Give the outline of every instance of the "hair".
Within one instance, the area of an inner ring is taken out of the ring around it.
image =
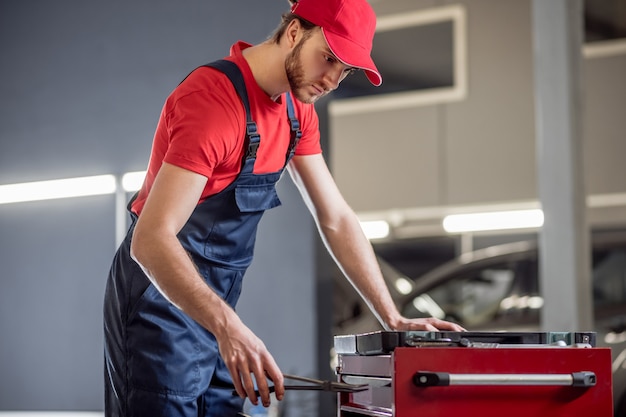
[[[301,25],[305,32],[309,32],[313,30],[316,26],[316,25],[290,12],[285,12],[281,17],[281,22],[272,34],[269,39],[274,43],[278,44],[280,41],[280,39],[285,32],[288,26],[292,21],[296,19],[300,21]],[[287,0],[291,7],[298,1],[296,0]]]

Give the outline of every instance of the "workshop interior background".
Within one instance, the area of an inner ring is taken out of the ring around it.
[[[133,172],[145,170],[153,133],[163,102],[171,90],[195,67],[228,54],[228,47],[239,39],[253,43],[262,42],[276,26],[288,3],[282,0],[245,0],[233,2],[145,0],[96,2],[80,0],[2,0],[0,12],[0,184]],[[534,122],[531,0],[371,0],[379,17],[459,5],[465,12],[466,77],[463,94],[441,102],[417,103],[401,109],[359,112],[333,103],[375,93],[355,83],[348,92],[335,94],[319,103],[325,154],[348,201],[362,214],[401,208],[408,211],[422,207],[503,202],[537,198]],[[101,411],[103,407],[102,299],[107,272],[116,247],[116,195],[111,195],[0,205],[0,411],[25,410]],[[307,211],[287,176],[278,187],[283,206],[267,213],[261,225],[254,264],[249,271],[238,311],[246,323],[261,337],[286,373],[333,379],[330,363],[334,321],[332,295],[338,278]],[[625,195],[626,115],[626,52],[618,55],[583,55],[585,180],[588,194]],[[586,12],[586,43],[626,37],[625,1],[590,0]],[[334,399],[327,395],[289,395],[284,406],[300,416],[331,415]],[[410,46],[399,41],[397,53],[437,74],[448,74],[443,87],[456,88],[450,68],[428,67],[429,52],[414,58]],[[626,207],[622,204],[597,216],[598,226],[626,227]],[[442,43],[434,45],[451,48],[450,29],[443,26]],[[412,85],[411,89],[441,88],[436,84]],[[415,235],[427,251],[429,241]]]

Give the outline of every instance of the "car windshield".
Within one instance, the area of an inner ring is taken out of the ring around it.
[[[503,261],[480,267],[463,267],[448,276],[442,277],[439,283],[428,291],[415,296],[401,308],[407,317],[426,317],[431,316],[456,321],[469,328],[477,329],[484,328],[510,330],[530,325],[538,325],[543,299],[540,295],[538,277],[538,264],[535,253],[526,257],[507,262]],[[626,311],[626,247],[611,248],[595,250],[593,256],[593,290],[595,314],[598,319]]]

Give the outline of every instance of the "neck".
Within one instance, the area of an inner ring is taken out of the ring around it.
[[[272,100],[276,101],[280,95],[290,90],[285,70],[285,61],[286,55],[282,48],[278,44],[267,41],[263,43],[249,47],[243,51],[243,55],[247,62],[257,83],[260,87]]]

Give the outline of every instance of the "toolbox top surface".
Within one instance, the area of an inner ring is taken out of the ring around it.
[[[445,346],[455,346],[460,347],[467,346],[496,347],[502,345],[568,345],[585,344],[595,347],[596,343],[596,332],[463,332],[441,331],[437,332],[425,331],[378,331],[374,332],[352,335],[339,335],[334,337],[334,345],[336,354],[376,355],[391,353],[396,347]]]

